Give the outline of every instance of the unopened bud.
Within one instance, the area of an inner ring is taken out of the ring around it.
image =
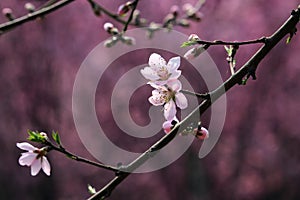
[[[172,120],[166,121],[164,122],[162,126],[165,133],[168,134],[174,127],[179,121],[178,120],[175,116]]]
[[[24,7],[27,11],[31,13],[35,11],[35,6],[31,3],[26,3],[24,6]]]
[[[171,13],[176,17],[178,16],[179,11],[179,7],[177,5],[173,5],[172,7],[171,5],[170,12]]]
[[[103,27],[104,27],[104,30],[108,32],[108,33],[112,35],[116,35],[120,33],[119,32],[117,28],[115,28],[113,24],[109,22],[108,22],[106,23],[105,23]]]
[[[195,8],[189,3],[187,3],[182,6],[182,10],[185,12],[187,12]]]
[[[12,9],[10,8],[5,8],[1,10],[3,11],[2,12],[4,16],[8,18],[8,19],[12,21],[13,19],[14,21],[14,17],[12,13]]]
[[[40,132],[40,135],[44,137],[46,141],[47,139],[48,141],[48,137],[46,133],[44,132]]]
[[[199,36],[196,34],[191,34],[188,39],[189,41],[193,41],[200,40]]]
[[[207,129],[203,127],[202,127],[199,129],[200,128],[194,129],[194,133],[196,138],[199,139],[203,140],[208,138],[209,137],[209,133]]]
[[[106,22],[103,27],[105,31],[109,32],[113,27],[114,29],[114,25],[112,23],[108,22]]]
[[[131,9],[132,7],[132,3],[133,2],[129,1],[124,4],[122,4],[119,6],[117,14],[120,16],[125,16],[127,12],[128,13]]]

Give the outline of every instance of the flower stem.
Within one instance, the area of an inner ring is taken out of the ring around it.
[[[64,154],[68,157],[76,161],[85,163],[91,165],[108,170],[115,172],[119,172],[119,169],[108,165],[105,165],[101,163],[89,160],[85,158],[84,158],[72,153],[64,148],[62,145],[58,146],[58,147],[54,145],[54,144],[49,141],[47,141],[46,144],[47,145],[50,147],[50,150],[54,150]]]

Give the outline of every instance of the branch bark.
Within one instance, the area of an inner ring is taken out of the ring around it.
[[[135,160],[127,166],[126,171],[130,170],[132,172],[148,160],[155,152],[164,147],[176,136],[180,126],[186,127],[190,124],[195,116],[199,116],[198,115],[200,111],[200,115],[204,112],[219,98],[227,91],[236,85],[241,83],[244,77],[251,75],[255,80],[255,72],[258,65],[266,55],[270,52],[273,47],[277,44],[288,34],[294,31],[299,21],[300,15],[300,6],[295,10],[293,11],[291,15],[287,20],[274,34],[269,37],[264,38],[264,44],[241,68],[226,81],[215,90],[209,93],[211,98],[203,101],[200,105],[193,110],[186,118],[176,125],[168,135],[166,135],[142,154]],[[105,186],[95,194],[91,196],[88,200],[104,199],[109,196],[114,189],[125,179],[130,175],[130,173],[124,172],[116,173],[116,177],[113,179]]]
[[[27,14],[27,15],[20,17],[8,22],[1,24],[0,25],[0,35],[12,29],[29,21],[31,21],[43,16],[44,16],[74,1],[75,0],[63,0],[46,7],[45,7],[34,12],[30,13]]]

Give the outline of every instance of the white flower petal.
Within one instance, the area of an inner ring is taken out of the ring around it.
[[[25,152],[27,153],[22,153],[22,154],[18,161],[21,166],[30,166],[36,158],[37,154],[30,152]]]
[[[148,82],[149,85],[156,89],[160,91],[168,91],[168,90],[165,86],[158,84],[157,85],[157,81],[153,82]]]
[[[158,81],[159,80],[155,81],[152,83],[158,86],[162,86],[166,84],[167,84],[168,80],[160,80]]]
[[[152,96],[160,95],[160,91],[156,89],[154,90],[152,90]]]
[[[169,82],[167,84],[169,88],[173,91],[178,92],[182,89],[182,85],[180,81],[176,79],[174,80],[167,81]]]
[[[149,67],[145,67],[144,69],[140,69],[142,70],[140,71],[143,76],[147,79],[153,81],[154,81],[158,79],[159,79],[159,77],[155,71]]]
[[[161,95],[154,95],[150,97],[149,96],[148,100],[152,105],[157,106],[163,105],[165,102],[163,98],[161,98]]]
[[[51,168],[50,164],[47,159],[47,158],[43,156],[42,158],[42,162],[41,165],[42,169],[46,175],[50,176]]]
[[[35,159],[31,165],[31,175],[33,176],[37,175],[40,170],[42,166],[41,159]]]
[[[189,50],[184,54],[184,58],[188,60],[193,60],[191,59],[195,58],[195,48],[193,48]]]
[[[167,65],[167,69],[168,68],[170,72],[172,72],[178,69],[180,65],[180,57],[178,56],[179,57],[174,57],[170,59]]]
[[[152,53],[149,58],[149,62],[148,63],[151,68],[153,68],[153,70],[156,70],[161,67],[166,66],[166,62],[160,55],[156,53]]]
[[[181,74],[181,70],[175,70],[175,72],[174,70],[169,78],[170,79],[178,79],[179,78]]]
[[[37,149],[37,148],[26,142],[21,142],[23,143],[17,143],[16,146],[21,149],[24,150],[29,151],[33,151]]]
[[[179,92],[180,93],[176,93],[175,96],[176,104],[180,109],[184,109],[187,108],[188,104],[187,99],[184,94]]]
[[[164,116],[166,120],[171,120],[175,117],[176,113],[176,109],[175,102],[172,100],[169,101],[169,102],[164,105]]]

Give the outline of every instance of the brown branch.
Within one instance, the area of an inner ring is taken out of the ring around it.
[[[199,98],[205,99],[209,99],[210,97],[211,96],[207,93],[203,94],[189,91],[190,90],[182,90],[179,92],[183,92],[182,93],[195,96]]]
[[[293,11],[291,16],[287,20],[272,36],[266,38],[263,46],[232,76],[215,90],[210,93],[211,98],[209,100],[205,100],[190,113],[186,118],[176,125],[168,135],[166,135],[142,154],[135,160],[127,166],[126,171],[133,171],[144,163],[158,150],[162,148],[168,144],[176,136],[180,126],[185,127],[189,125],[200,113],[200,115],[208,109],[212,104],[215,101],[223,95],[227,91],[235,85],[240,83],[244,77],[250,74],[255,72],[258,65],[262,60],[271,50],[274,46],[282,40],[284,36],[285,36],[294,30],[299,21],[300,13],[300,6],[298,9]],[[131,174],[129,173],[124,173],[120,173],[112,180],[98,192],[90,197],[89,200],[103,199],[109,196],[112,191],[125,179]]]
[[[74,154],[67,150],[61,145],[58,146],[58,147],[53,144],[53,143],[48,140],[44,143],[50,147],[50,150],[54,150],[61,153],[65,155],[69,158],[76,161],[84,163],[95,166],[99,168],[105,169],[110,171],[117,172],[119,171],[119,169],[111,166],[105,165],[104,164],[93,161],[87,159]]]
[[[267,38],[265,37],[261,37],[263,38],[253,40],[243,41],[223,41],[219,40],[211,41],[200,40],[196,41],[198,44],[207,45],[237,45],[237,46],[241,45],[256,44],[260,43],[264,44],[265,43]]]
[[[44,16],[74,1],[75,0],[62,0],[50,5],[50,6],[42,8],[41,9],[23,16],[15,19],[11,21],[1,24],[0,25],[0,35],[8,31],[29,21],[31,21],[43,16]]]

